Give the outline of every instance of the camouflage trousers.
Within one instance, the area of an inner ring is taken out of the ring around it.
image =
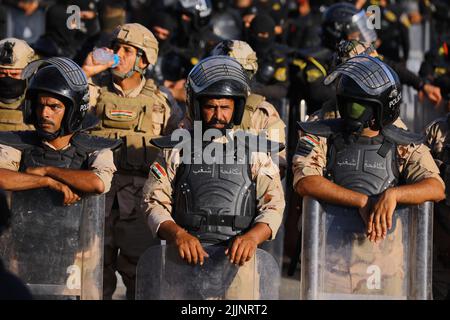
[[[146,223],[145,218],[140,208],[140,202],[142,198],[142,188],[146,180],[144,177],[132,176],[116,174],[113,179],[111,189],[106,196],[106,210],[105,231],[104,252],[103,295],[104,299],[111,299],[117,285],[116,271],[118,271],[127,289],[126,295],[127,299],[134,299],[135,293],[136,267],[140,257],[149,246],[160,243],[158,240],[154,239],[149,228]]]

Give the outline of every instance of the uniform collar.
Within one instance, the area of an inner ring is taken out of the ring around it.
[[[142,77],[141,79],[141,83],[136,88],[129,90],[124,91],[119,85],[113,82],[113,87],[116,93],[122,97],[133,98],[137,97],[141,92],[143,89],[145,85],[146,81],[145,77]]]

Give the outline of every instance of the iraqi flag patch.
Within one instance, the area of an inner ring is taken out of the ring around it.
[[[156,162],[152,164],[150,168],[150,172],[159,180],[163,179],[161,178],[167,176],[167,174],[165,170],[159,163]]]
[[[303,136],[302,139],[303,140],[309,144],[314,147],[319,144],[319,141],[309,135],[305,135],[307,136]]]
[[[111,116],[121,118],[125,118],[130,119],[134,117],[135,115],[136,114],[132,111],[124,110],[119,110],[115,109],[117,110],[111,110]]]

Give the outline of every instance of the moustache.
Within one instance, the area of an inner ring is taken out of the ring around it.
[[[51,125],[55,125],[55,123],[49,120],[42,119],[38,121],[38,125],[41,126],[47,124]]]
[[[211,120],[206,124],[209,126],[215,125],[217,124],[228,125],[228,122],[215,118]]]

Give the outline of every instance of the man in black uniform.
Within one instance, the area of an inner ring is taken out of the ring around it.
[[[300,59],[294,61],[298,67],[294,76],[295,85],[291,86],[293,93],[290,98],[294,100],[294,105],[298,104],[299,99],[305,99],[308,107],[307,113],[311,114],[321,108],[326,102],[334,99],[334,88],[323,85],[323,80],[334,67],[333,62],[334,52],[337,48],[338,44],[343,40],[358,40],[370,44],[376,41],[377,37],[375,31],[367,28],[367,22],[364,11],[358,11],[355,6],[349,3],[340,2],[329,7],[324,14],[324,19],[322,23],[322,47],[312,52],[301,52]],[[410,71],[403,65],[384,58],[380,56],[399,76],[401,83],[414,87],[418,91],[426,95],[432,102],[436,104],[440,102],[441,96],[439,88],[431,85]],[[295,90],[295,88],[305,88],[302,90]]]
[[[209,24],[212,12],[212,6],[210,0],[202,0],[198,3],[187,0],[179,0],[175,10],[178,15],[179,29],[175,41],[175,45],[180,48],[184,48],[183,54],[190,59],[192,66],[196,65],[201,59],[207,55],[220,39],[220,38],[213,33]]]
[[[444,110],[450,112],[450,35],[447,35],[441,42],[439,47],[435,50],[431,50],[426,53],[424,62],[422,63],[419,74],[426,79],[427,82],[440,88],[442,96],[443,96]]]
[[[279,111],[282,101],[287,95],[289,85],[288,68],[288,63],[287,56],[275,42],[275,23],[269,15],[265,14],[258,14],[252,21],[248,33],[248,42],[255,51],[258,59],[258,63],[259,67],[257,72],[253,79],[252,86],[252,92],[265,96],[269,102],[271,102]]]

